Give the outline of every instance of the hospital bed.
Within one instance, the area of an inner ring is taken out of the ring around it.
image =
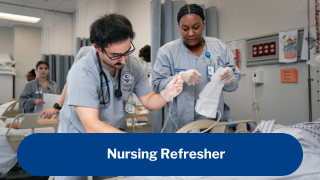
[[[211,133],[224,133],[225,130],[228,125],[236,124],[236,132],[243,133],[247,133],[248,131],[247,127],[247,123],[255,123],[255,121],[251,120],[238,120],[240,121],[226,122],[219,122],[210,129],[208,131]],[[210,128],[216,121],[212,120],[197,120],[186,125],[177,131],[176,133],[200,133],[201,131],[202,130]]]
[[[40,128],[51,127],[54,129],[54,133],[57,133],[58,128],[59,124],[58,119],[51,123],[39,123],[38,116],[39,118],[39,114],[20,114],[16,116],[14,120],[9,127],[7,131],[5,136],[10,145],[13,150],[18,150],[19,145],[21,142],[25,137],[24,135],[11,135],[9,134],[12,129],[12,125],[13,126],[15,122],[19,122],[19,118],[21,117],[22,119],[18,126],[19,131],[20,130],[27,129],[31,129],[31,133],[34,134],[35,132],[35,128]]]
[[[301,145],[303,153],[303,159],[299,168],[294,172],[286,176],[234,176],[230,177],[224,176],[176,176],[130,176],[124,177],[124,176],[108,179],[106,180],[320,180],[320,141],[316,139],[313,135],[308,132],[301,129],[296,128],[284,128],[282,129],[277,129],[271,133],[285,133],[290,135],[294,137],[298,140]],[[185,132],[191,131],[195,132],[199,130],[196,129],[201,129],[210,126],[209,122],[205,120],[202,122],[193,122],[193,124],[189,126],[187,125],[179,130]],[[221,132],[223,128],[219,128]],[[259,163],[264,163],[262,162],[256,162]],[[239,123],[242,124],[243,121]]]
[[[22,140],[27,136],[34,133],[53,133],[57,132],[58,127],[59,123],[59,118],[49,123],[44,123],[38,119],[39,114],[19,114],[13,118],[13,120],[10,119],[0,120],[0,174],[6,174],[12,168],[17,164],[17,150]],[[27,174],[20,175],[22,174],[15,174],[16,178],[31,177]],[[18,129],[12,129],[15,122],[19,122]],[[5,128],[6,123],[11,123],[10,128]],[[11,174],[8,174],[7,179],[12,178]]]

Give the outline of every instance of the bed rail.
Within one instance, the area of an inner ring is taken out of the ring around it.
[[[14,117],[17,116],[17,115],[22,113],[22,107],[21,107],[19,99],[13,99],[11,100],[10,100],[4,103],[6,103],[11,101],[15,101],[15,102],[11,104],[11,105],[7,107],[5,111],[3,112],[2,116],[10,117]],[[14,109],[17,104],[18,104],[19,109],[18,107],[18,109]]]
[[[195,121],[186,125],[177,131],[176,133],[200,133],[201,128],[202,129],[206,129],[213,125],[216,121],[212,120],[199,120]],[[242,129],[247,130],[247,126],[246,123],[254,122],[255,124],[255,121],[251,120],[238,120],[240,121],[226,122],[218,122],[210,131],[210,133],[224,133],[225,129],[227,125],[236,124],[236,130],[242,133],[247,131],[241,131]]]
[[[32,113],[28,114],[21,114],[17,115],[9,127],[6,133],[6,138],[10,145],[13,150],[17,150],[20,143],[25,137],[21,135],[14,135],[10,136],[9,133],[12,128],[12,127],[15,122],[19,122],[19,118],[22,118],[21,122],[19,124],[19,129],[32,129],[32,134],[34,134],[34,129],[37,128],[50,127],[54,128],[55,133],[57,133],[58,128],[59,124],[59,118],[57,118],[56,122],[50,123],[43,123],[39,124],[37,121],[40,114],[36,113]],[[59,117],[59,115],[56,116]]]

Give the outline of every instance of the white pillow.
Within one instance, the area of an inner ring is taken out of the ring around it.
[[[16,73],[11,71],[0,71],[0,74],[5,75],[16,75]]]
[[[12,60],[9,54],[7,53],[3,53],[5,54],[0,54],[0,63],[5,63],[7,65],[14,65],[15,63],[15,61],[12,61]]]

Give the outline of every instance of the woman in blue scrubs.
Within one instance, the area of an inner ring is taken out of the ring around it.
[[[38,61],[36,65],[36,71],[38,75],[36,79],[31,81],[27,83],[19,98],[20,100],[20,104],[21,104],[23,108],[25,113],[33,113],[36,106],[39,105],[44,104],[43,97],[43,93],[47,93],[58,94],[60,93],[59,90],[58,86],[56,82],[47,80],[47,76],[49,72],[49,64],[45,61]]]
[[[240,72],[235,64],[232,53],[221,40],[215,38],[202,36],[203,31],[205,27],[205,19],[203,10],[199,5],[193,4],[183,6],[179,11],[177,18],[179,28],[182,38],[170,42],[161,47],[158,53],[154,67],[152,84],[154,92],[161,92],[177,73],[181,76],[184,82],[182,93],[178,97],[174,99],[171,112],[171,116],[173,121],[169,120],[168,121],[164,131],[171,133],[175,132],[182,127],[196,120],[210,119],[194,111],[197,99],[199,99],[199,94],[211,79],[207,77],[209,71],[214,72],[220,67],[226,68],[218,79],[226,81],[222,91],[232,92],[237,89],[240,78]],[[221,93],[217,110],[221,112],[221,121],[228,121],[229,107],[225,104],[224,104],[223,93]],[[165,120],[168,114],[168,103],[165,107]]]

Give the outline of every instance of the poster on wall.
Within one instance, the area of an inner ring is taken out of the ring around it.
[[[301,56],[301,60],[315,60],[316,56],[318,55],[315,50],[316,50],[316,30],[315,26],[310,26],[310,32],[309,36],[310,40],[309,42],[310,48],[310,59],[308,59],[308,44],[307,46],[308,40],[307,42],[308,36],[308,27],[305,27],[304,30],[303,40]]]
[[[293,30],[293,31],[284,32],[280,32],[279,35],[279,62],[285,63],[296,62],[297,60],[297,38],[298,32],[297,30]]]

